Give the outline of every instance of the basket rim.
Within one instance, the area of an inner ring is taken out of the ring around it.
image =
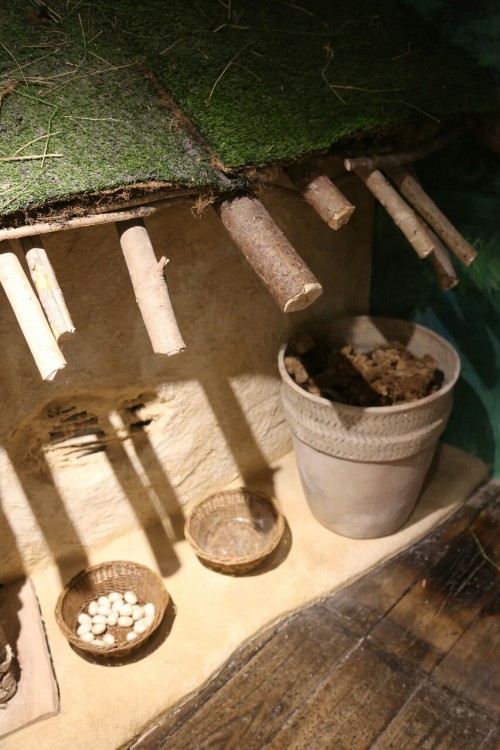
[[[243,487],[225,490],[214,493],[192,506],[187,516],[184,527],[185,538],[198,556],[204,560],[227,568],[231,568],[262,560],[269,556],[278,545],[283,535],[285,527],[285,518],[276,501],[272,496],[264,492]],[[266,545],[258,553],[229,557],[209,553],[198,544],[190,529],[191,523],[197,511],[218,496],[235,496],[241,494],[253,496],[257,496],[271,508],[274,516],[273,535]]]
[[[69,643],[81,651],[104,658],[125,655],[136,649],[152,636],[159,626],[164,616],[171,597],[165,586],[160,575],[144,564],[128,560],[111,560],[89,566],[81,570],[73,576],[63,588],[58,597],[54,611],[56,621],[62,634],[66,637]],[[118,565],[138,569],[145,573],[159,585],[160,597],[161,601],[157,604],[154,621],[150,629],[132,641],[105,648],[95,647],[81,640],[69,627],[64,619],[62,611],[65,598],[75,584],[90,574],[101,569],[112,568]]]

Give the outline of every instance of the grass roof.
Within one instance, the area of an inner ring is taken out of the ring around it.
[[[398,0],[252,0],[49,0],[2,0],[0,31],[0,213],[9,214],[27,207],[136,183],[166,182],[179,186],[224,188],[220,167],[230,173],[248,166],[261,166],[327,150],[349,139],[416,120],[436,123],[491,109],[493,97],[489,77],[465,58],[465,54],[445,41]]]

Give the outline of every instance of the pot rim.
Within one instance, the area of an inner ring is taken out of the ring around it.
[[[358,315],[360,316],[347,316],[329,321],[312,322],[309,327],[313,328],[323,324],[363,320],[395,322],[403,323],[413,327],[434,338],[450,352],[454,361],[454,366],[449,381],[435,392],[418,400],[399,404],[384,406],[357,406],[334,401],[308,392],[294,381],[288,373],[284,365],[284,356],[288,343],[288,339],[280,347],[278,357],[279,372],[284,383],[302,396],[316,403],[331,407],[339,407],[345,410],[356,412],[362,411],[369,414],[384,414],[403,412],[424,405],[431,404],[445,395],[454,388],[459,376],[461,367],[459,355],[451,343],[431,329],[423,325],[402,319],[380,316]]]

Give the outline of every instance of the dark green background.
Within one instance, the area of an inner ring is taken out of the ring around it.
[[[444,437],[448,442],[481,457],[496,477],[500,475],[500,159],[471,136],[460,138],[441,152],[418,164],[418,173],[429,194],[460,231],[478,249],[478,258],[467,268],[454,261],[460,280],[459,286],[448,292],[440,292],[429,264],[419,260],[382,209],[378,209],[372,287],[372,312],[400,317],[424,324],[440,333],[458,349],[462,365],[462,373],[456,389],[454,410]],[[447,32],[465,49],[473,53],[481,64],[493,66],[500,73],[500,3],[489,0],[478,0],[474,4],[452,0],[414,0],[414,5],[424,17]]]

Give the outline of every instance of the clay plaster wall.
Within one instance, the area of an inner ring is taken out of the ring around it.
[[[325,287],[323,296],[306,312],[283,315],[231,241],[211,206],[196,218],[189,200],[173,203],[146,221],[156,252],[170,259],[166,273],[174,309],[187,347],[183,354],[166,359],[154,357],[135,300],[113,225],[47,235],[46,246],[78,331],[62,345],[68,365],[51,384],[42,382],[4,295],[0,293],[0,387],[4,402],[0,428],[0,580],[7,580],[56,560],[86,563],[86,550],[139,525],[149,526],[161,519],[164,531],[149,538],[154,551],[171,546],[182,532],[182,508],[231,482],[240,473],[244,479],[266,471],[272,488],[271,463],[290,449],[290,437],[281,412],[276,356],[280,344],[291,328],[310,318],[319,319],[367,311],[368,307],[373,206],[363,187],[350,176],[341,186],[358,207],[349,224],[336,233],[323,224],[281,175],[282,187],[272,186],[261,199]]]

